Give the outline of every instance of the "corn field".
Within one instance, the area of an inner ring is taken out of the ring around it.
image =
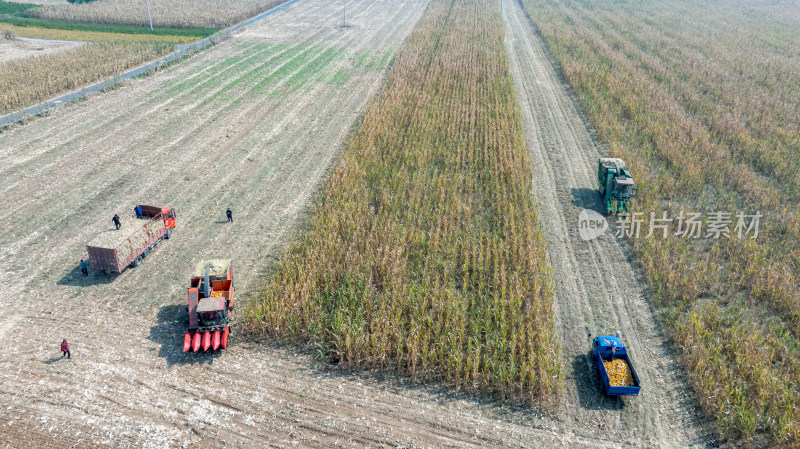
[[[90,42],[113,41],[154,41],[167,42],[177,44],[198,41],[202,36],[177,35],[135,34],[130,34],[122,32],[106,32],[58,29],[26,26],[17,26],[9,24],[3,24],[3,27],[7,29],[13,36],[27,38],[60,40]]]
[[[129,68],[137,66],[155,59],[173,50],[172,44],[160,42],[131,42],[119,41],[85,45],[69,50],[57,53],[39,56],[33,56],[0,64],[0,114],[6,113],[21,109],[51,98],[62,92],[78,89],[87,84],[119,74]]]
[[[761,212],[759,238],[686,239],[674,236],[634,240],[634,251],[640,260],[705,412],[715,421],[720,436],[737,445],[800,447],[800,400],[800,205],[800,71],[796,63],[800,58],[800,15],[792,5],[737,0],[723,4],[694,1],[645,3],[641,10],[638,2],[589,2],[578,0],[522,0],[528,12],[611,155],[624,158],[640,185],[635,211],[677,214],[681,211]]]
[[[286,0],[242,0],[222,2],[215,0],[153,0],[149,2],[154,27],[195,28],[195,27],[220,28],[233,24],[278,6]],[[79,4],[66,3],[46,6],[29,10],[26,14],[30,17],[88,23],[145,26],[149,27],[149,23],[145,0],[105,0]]]
[[[458,389],[491,392],[501,397],[534,401],[556,401],[562,380],[560,348],[556,340],[552,311],[553,280],[532,194],[530,158],[524,144],[516,99],[503,44],[504,30],[497,2],[480,0],[449,1],[433,0],[393,65],[383,92],[369,107],[363,121],[330,176],[313,213],[309,230],[289,246],[276,274],[245,315],[252,333],[312,344],[322,353],[337,350],[345,367],[393,370],[421,380],[439,379]]]

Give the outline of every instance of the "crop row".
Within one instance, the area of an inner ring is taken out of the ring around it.
[[[503,43],[504,30],[496,2],[484,0],[445,1],[434,0],[396,58],[383,93],[374,101],[330,176],[313,213],[309,230],[289,246],[275,275],[245,315],[253,333],[314,345],[322,355],[337,351],[345,367],[393,369],[419,379],[442,379],[459,389],[490,391],[506,397],[536,400],[557,398],[561,383],[561,358],[552,316],[553,283],[532,192],[530,159],[522,138],[521,125]],[[369,65],[370,56],[358,55],[362,65]],[[380,55],[380,62],[392,56]]]

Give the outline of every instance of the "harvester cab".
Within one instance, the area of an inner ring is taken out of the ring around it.
[[[221,324],[224,324],[226,307],[224,298],[204,298],[199,301],[197,305],[197,312],[200,325],[205,326],[213,326]]]
[[[185,335],[183,351],[215,350],[219,348],[227,348],[228,339],[234,306],[234,291],[231,264],[229,260],[209,260],[200,262],[195,274],[192,278],[188,290],[188,302],[189,326]]]
[[[598,180],[599,190],[603,198],[607,216],[612,213],[628,213],[630,210],[630,203],[632,198],[635,194],[635,184],[630,173],[626,168],[625,163],[622,159],[616,158],[600,158],[598,166]]]

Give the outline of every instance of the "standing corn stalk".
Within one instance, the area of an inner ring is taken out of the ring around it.
[[[532,194],[530,160],[522,139],[521,125],[503,44],[504,30],[497,3],[489,0],[433,1],[396,60],[383,94],[369,106],[364,120],[326,184],[308,233],[294,242],[287,251],[279,271],[247,315],[252,330],[278,338],[306,341],[341,353],[343,366],[389,368],[420,379],[439,378],[458,388],[493,392],[503,397],[548,400],[556,398],[561,384],[560,349],[555,338],[552,310],[553,284]]]

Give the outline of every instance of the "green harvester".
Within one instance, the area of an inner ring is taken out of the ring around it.
[[[607,215],[630,212],[630,204],[635,193],[635,185],[630,173],[625,167],[625,163],[622,159],[616,158],[600,158],[598,165],[598,182],[600,194],[603,198]]]

